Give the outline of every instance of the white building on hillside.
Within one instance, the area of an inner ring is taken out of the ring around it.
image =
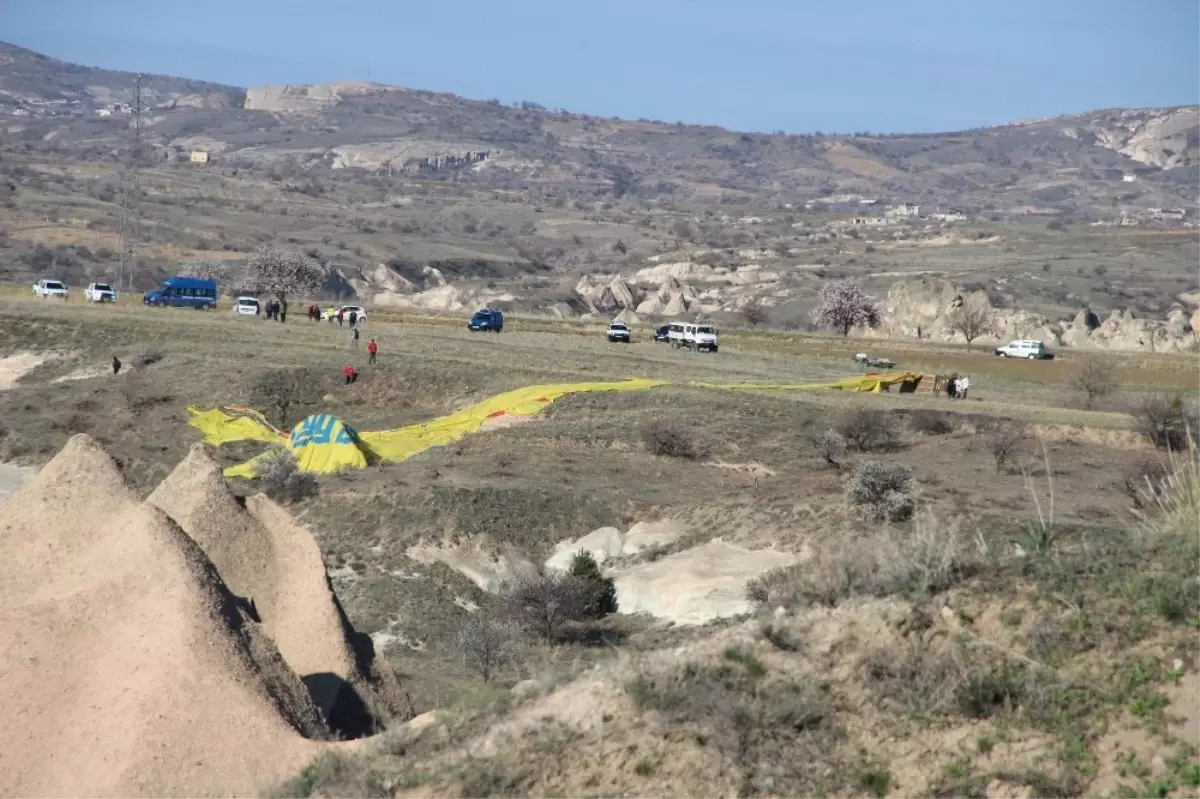
[[[885,212],[885,216],[892,219],[911,218],[915,218],[919,216],[919,206],[907,203],[902,204],[888,208]]]

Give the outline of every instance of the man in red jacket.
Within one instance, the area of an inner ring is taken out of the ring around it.
[[[367,346],[367,350],[369,354],[369,364],[375,364],[378,348],[376,341],[372,337]]]
[[[344,368],[345,384],[348,385],[356,381],[358,374],[352,365],[348,365]]]

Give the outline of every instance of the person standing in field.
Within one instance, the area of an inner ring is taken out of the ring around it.
[[[367,345],[367,350],[369,354],[368,364],[376,364],[378,348],[376,341],[372,338]]]
[[[344,310],[339,308],[337,312],[337,319],[339,326],[343,326],[344,322]]]
[[[966,399],[970,382],[968,376],[964,375],[956,383],[957,396],[961,399]]]
[[[352,327],[350,338],[351,348],[357,348],[359,341],[360,334],[357,328]]]
[[[349,314],[349,324],[351,328],[355,328],[357,324],[358,318],[357,311],[352,310]]]

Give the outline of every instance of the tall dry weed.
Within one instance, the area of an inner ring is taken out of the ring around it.
[[[864,534],[854,531],[828,536],[818,544],[812,558],[806,562],[773,570],[747,583],[745,596],[758,605],[777,607],[833,606],[853,596],[923,595],[941,592],[978,572],[990,559],[991,555],[981,535],[967,533],[959,520],[942,518],[924,508],[909,526],[878,525]]]
[[[1156,479],[1147,477],[1139,490],[1142,510],[1135,510],[1137,532],[1150,539],[1172,536],[1190,536],[1194,538],[1200,530],[1200,454],[1189,429],[1187,433],[1188,445],[1186,451],[1171,451],[1167,453],[1166,476]]]

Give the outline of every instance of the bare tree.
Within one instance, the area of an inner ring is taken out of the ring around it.
[[[1115,367],[1111,362],[1092,355],[1084,360],[1079,371],[1072,380],[1072,386],[1084,396],[1085,407],[1092,408],[1096,400],[1112,394],[1117,388]]]
[[[1005,466],[1018,456],[1027,438],[1028,432],[1023,424],[1003,422],[995,425],[987,434],[987,443],[995,461],[996,473],[1000,474]]]
[[[969,350],[973,341],[982,336],[992,334],[994,330],[994,314],[991,308],[976,306],[972,307],[964,304],[955,309],[949,316],[948,322],[951,330],[956,333],[962,334],[966,341]]]
[[[289,412],[294,405],[314,404],[321,395],[325,382],[320,375],[306,369],[276,369],[264,373],[257,378],[251,386],[251,401],[267,410],[274,416],[275,422],[280,428],[286,428],[289,422]]]
[[[505,597],[511,617],[524,628],[537,632],[548,642],[552,642],[558,630],[564,622],[580,620],[585,617],[589,594],[581,580],[569,574],[548,573],[518,577],[506,588]]]
[[[859,284],[852,279],[842,279],[825,285],[820,291],[818,305],[812,310],[810,317],[814,324],[833,328],[845,336],[856,326],[877,327],[880,321],[880,309],[877,301],[865,293]]]
[[[828,464],[836,468],[840,468],[840,460],[845,454],[847,447],[846,438],[840,433],[832,429],[828,429],[822,434],[817,443],[821,455]]]
[[[1152,395],[1144,397],[1135,413],[1139,430],[1153,443],[1156,448],[1178,452],[1187,450],[1196,437],[1199,422],[1194,409],[1187,406],[1182,396]]]
[[[753,327],[766,323],[769,319],[770,313],[768,307],[757,297],[751,297],[742,307],[740,312],[745,321]]]
[[[520,631],[516,624],[508,620],[492,618],[484,615],[473,614],[459,627],[455,642],[466,666],[480,675],[485,681],[489,681],[497,670],[515,661],[519,654]]]
[[[241,282],[244,289],[272,295],[278,299],[285,309],[289,298],[314,294],[323,286],[328,276],[327,269],[316,261],[301,253],[280,250],[270,247],[262,247],[247,260]]]

